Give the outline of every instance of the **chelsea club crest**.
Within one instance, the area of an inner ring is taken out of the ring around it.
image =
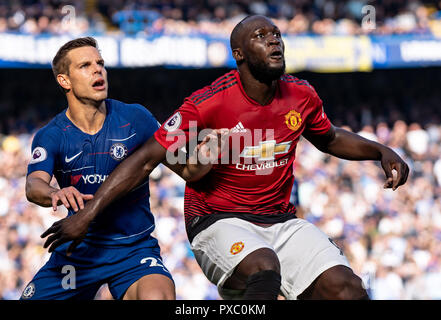
[[[116,160],[119,161],[123,159],[127,156],[128,152],[128,150],[126,146],[124,144],[120,143],[116,143],[112,145],[109,152],[111,157]]]
[[[34,295],[35,291],[35,287],[34,283],[30,282],[24,290],[22,294],[22,299],[28,299],[32,297]]]

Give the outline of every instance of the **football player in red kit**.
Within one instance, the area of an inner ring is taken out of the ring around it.
[[[324,111],[322,102],[315,91],[308,83],[285,73],[284,46],[280,31],[268,18],[261,16],[248,16],[235,27],[230,38],[232,52],[238,68],[224,75],[208,86],[193,93],[183,104],[139,150],[123,162],[106,180],[85,207],[75,215],[55,223],[45,234],[52,233],[49,243],[55,240],[66,241],[82,238],[90,223],[106,206],[132,189],[162,161],[174,162],[177,150],[197,139],[204,129],[230,128],[228,144],[219,159],[211,164],[211,169],[200,181],[187,181],[184,208],[187,232],[195,257],[208,279],[218,286],[221,297],[235,299],[276,299],[279,293],[290,299],[369,299],[360,278],[354,274],[342,252],[331,239],[311,223],[296,217],[295,208],[289,201],[294,178],[293,169],[296,146],[302,135],[320,150],[343,159],[380,161],[386,175],[385,187],[395,189],[406,182],[409,170],[404,161],[388,147],[363,138],[358,135],[333,126]]]

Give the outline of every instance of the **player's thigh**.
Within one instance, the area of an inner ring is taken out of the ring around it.
[[[349,263],[343,253],[328,236],[315,226],[306,220],[300,219],[293,219],[281,224],[274,225],[279,236],[274,244],[275,249],[281,263],[282,291],[287,299],[294,299],[310,286],[317,277],[325,271],[334,266],[339,265],[343,265],[349,267]]]
[[[298,298],[306,300],[309,299],[316,300],[320,299],[333,300],[347,300],[369,299],[368,295],[363,286],[361,278],[356,275],[350,268],[342,265],[336,265],[323,272]]]
[[[121,299],[125,298],[134,299],[147,299],[148,295],[151,299],[155,299],[155,297],[160,296],[170,299],[174,296],[174,287],[171,274],[165,266],[160,255],[160,249],[156,242],[141,241],[140,243],[131,246],[127,248],[119,249],[114,254],[125,258],[110,265],[108,270],[109,278],[108,284],[110,292],[115,299]],[[154,280],[158,280],[163,286],[152,286]],[[155,292],[145,292],[151,289],[155,289]],[[173,290],[173,294],[169,293]]]
[[[237,266],[249,255],[259,249],[266,248],[274,250],[264,235],[259,234],[259,228],[252,223],[236,218],[226,218],[218,221],[199,233],[192,241],[192,248],[196,259],[207,278],[214,284],[221,287],[227,279],[231,277]]]
[[[144,276],[140,279],[133,283],[127,290],[122,300],[175,300],[175,286],[173,281],[168,277],[161,274],[150,274]]]
[[[20,300],[92,300],[103,282],[98,279],[89,277],[86,272],[69,260],[61,260],[61,257],[52,256],[50,260],[42,267],[28,284],[23,291]]]

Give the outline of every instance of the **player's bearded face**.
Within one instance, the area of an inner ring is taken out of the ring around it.
[[[285,72],[286,67],[284,58],[282,64],[277,65],[273,65],[264,60],[252,55],[250,55],[246,61],[249,69],[254,78],[262,82],[268,82],[279,79]]]
[[[245,57],[244,61],[247,65],[249,70],[254,78],[262,82],[270,82],[279,79],[285,72],[284,45],[279,28],[266,19],[258,18],[251,22],[248,34],[248,42],[243,51]]]

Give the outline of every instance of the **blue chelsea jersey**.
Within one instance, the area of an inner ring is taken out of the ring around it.
[[[152,114],[143,106],[135,104],[125,104],[115,100],[105,99],[107,114],[102,129],[97,133],[93,135],[85,133],[78,128],[67,118],[65,110],[59,114],[49,123],[37,132],[32,142],[32,157],[28,166],[28,175],[32,172],[41,170],[55,176],[60,188],[73,186],[83,194],[94,194],[99,187],[115,168],[119,164],[152,136],[158,128],[159,124]],[[111,204],[105,212],[101,212],[91,224],[87,235],[84,241],[99,245],[127,245],[149,236],[154,229],[154,218],[150,210],[149,197],[149,182],[147,178],[143,183],[119,200]],[[69,210],[69,215],[74,214],[74,210]]]

